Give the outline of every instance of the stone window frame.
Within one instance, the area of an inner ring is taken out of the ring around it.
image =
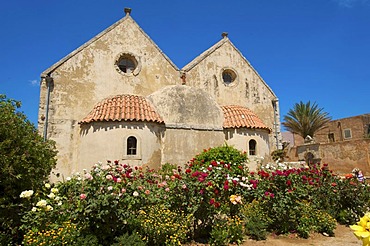
[[[136,55],[130,52],[122,52],[116,56],[115,62],[114,64],[116,71],[122,75],[127,76],[135,76],[139,74],[141,70],[141,63],[140,58]],[[131,72],[125,72],[120,69],[119,64],[122,59],[128,59],[135,64],[135,67],[133,71]]]
[[[123,146],[124,155],[123,156],[123,160],[140,160],[142,159],[141,148],[141,138],[136,134],[129,134],[124,137]],[[128,141],[130,137],[132,137],[136,139],[136,154],[129,154],[128,151]]]
[[[234,69],[230,67],[225,67],[221,69],[220,76],[220,80],[224,85],[224,86],[228,87],[232,87],[236,86],[239,82],[239,76],[235,69]],[[232,80],[231,82],[225,82],[224,78],[224,74],[227,73],[231,74]]]
[[[343,129],[343,138],[346,139],[351,139],[352,137],[352,133],[350,128],[345,128],[347,129]]]
[[[248,142],[248,152],[249,156],[257,156],[257,141],[254,139],[250,139]],[[254,143],[253,145],[250,143]],[[255,148],[252,148],[253,147]]]

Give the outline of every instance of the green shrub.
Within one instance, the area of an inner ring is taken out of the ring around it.
[[[144,246],[146,245],[144,241],[142,240],[140,235],[138,233],[134,232],[132,233],[126,233],[120,236],[115,238],[115,243],[112,244],[112,246],[124,246],[128,245],[131,246]]]
[[[46,229],[42,230],[34,229],[27,232],[24,237],[23,242],[24,245],[35,246],[41,246],[43,245],[48,246],[71,245],[76,245],[75,243],[79,236],[79,231],[75,225],[70,222],[65,222],[61,225],[54,224],[49,224]]]
[[[154,205],[140,211],[136,219],[139,226],[138,231],[142,237],[145,242],[149,245],[180,245],[187,240],[187,236],[190,231],[190,227],[192,220],[192,216],[177,212],[173,212],[166,208],[162,205]]]
[[[333,174],[326,166],[294,169],[279,165],[274,169],[264,169],[255,173],[249,172],[245,165],[245,155],[228,146],[206,150],[188,163],[184,169],[167,163],[159,171],[121,164],[117,161],[94,165],[90,172],[78,173],[62,182],[52,185],[46,184],[32,195],[30,190],[22,192],[23,205],[30,210],[24,214],[22,227],[27,235],[26,242],[30,238],[36,239],[39,244],[46,241],[54,230],[65,227],[66,220],[72,222],[78,229],[69,235],[68,240],[72,238],[81,245],[111,245],[131,245],[144,243],[150,245],[178,245],[189,240],[206,242],[216,245],[238,244],[242,241],[244,233],[254,240],[264,240],[269,232],[286,233],[297,232],[300,237],[308,238],[313,231],[332,235],[336,225],[335,216],[342,216],[344,221],[348,216],[367,210],[369,198],[369,186],[354,180],[343,180]],[[242,163],[213,160],[208,156],[217,156],[220,149],[223,156],[227,156],[223,149],[229,149],[233,153],[233,160],[244,160]],[[31,236],[31,232],[40,232],[40,237]]]
[[[266,239],[270,223],[271,223],[272,219],[269,218],[265,208],[264,207],[264,203],[255,200],[250,203],[244,206],[241,212],[244,221],[245,231],[246,235],[247,235],[252,239],[259,241],[260,240],[264,240]]]
[[[213,161],[224,162],[222,163],[231,164],[243,165],[244,169],[246,167],[245,165],[248,159],[247,155],[245,152],[241,152],[232,146],[224,145],[222,146],[206,149],[201,153],[197,155],[196,156],[193,160],[194,160],[193,165],[196,165],[197,161],[200,165],[200,163],[205,163],[209,164]]]
[[[244,186],[244,181],[247,181],[249,173],[248,168],[246,164],[247,158],[246,154],[230,146],[224,146],[212,148],[205,150],[190,161],[185,168],[185,174],[184,178],[190,194],[191,194],[187,207],[192,208],[192,212],[196,221],[200,221],[194,225],[195,237],[208,237],[211,230],[216,214],[224,214],[230,217],[238,214],[241,207],[240,204],[244,202],[248,202],[248,194],[251,187]],[[238,201],[233,201],[232,197],[238,197]]]
[[[331,236],[334,236],[334,231],[336,227],[337,222],[335,218],[334,218],[329,214],[323,211],[318,210],[320,211],[315,211],[315,217],[317,225],[316,228],[317,226],[316,232],[329,234],[327,235]]]
[[[210,245],[215,245],[219,246],[224,245],[226,246],[230,244],[235,244],[239,245],[243,242],[244,234],[243,221],[238,216],[230,217],[229,217],[225,216],[227,217],[216,218],[214,226],[213,224],[212,230],[210,234]]]
[[[36,128],[27,118],[23,113],[16,110],[21,107],[21,103],[11,99],[7,99],[5,95],[0,95],[0,245],[6,245],[10,241],[14,243],[19,243],[22,239],[22,235],[19,229],[21,214],[29,208],[22,205],[22,200],[19,196],[22,191],[27,190],[37,191],[48,177],[51,170],[55,167],[56,163],[55,157],[57,152],[56,152],[54,143],[50,141],[45,141],[39,134]]]

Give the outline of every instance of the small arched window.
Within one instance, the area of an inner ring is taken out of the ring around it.
[[[249,141],[249,155],[254,155],[258,154],[256,152],[257,142],[253,139]]]
[[[133,155],[137,155],[137,139],[133,136],[131,136],[127,138],[127,155],[129,156]]]

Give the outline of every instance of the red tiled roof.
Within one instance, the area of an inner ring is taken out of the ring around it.
[[[271,129],[265,125],[259,117],[253,112],[252,111],[245,107],[234,105],[228,105],[226,106],[221,106],[221,107],[223,111],[225,120],[224,121],[223,127],[226,128],[242,128],[240,127],[253,128],[266,129],[270,131],[271,131]]]
[[[86,124],[91,122],[104,121],[146,121],[151,122],[164,123],[164,122],[160,115],[155,112],[154,108],[146,98],[141,96],[131,95],[117,95],[103,100],[94,106],[93,110],[82,120],[78,124]]]

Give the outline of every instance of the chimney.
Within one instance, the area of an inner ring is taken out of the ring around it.
[[[131,8],[126,8],[128,7],[124,8],[124,11],[126,15],[130,15],[131,13]]]

